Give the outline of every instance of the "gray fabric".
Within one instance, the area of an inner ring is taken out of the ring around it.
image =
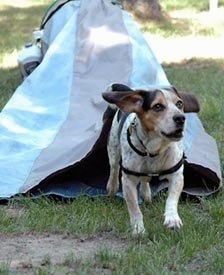
[[[209,167],[210,170],[215,172],[216,173],[218,178],[221,178],[221,168],[219,158],[219,154],[217,149],[216,142],[213,137],[212,137],[206,133],[201,123],[197,117],[197,129],[195,134],[194,141],[186,154],[188,162],[194,164],[198,164],[202,166],[203,167]]]

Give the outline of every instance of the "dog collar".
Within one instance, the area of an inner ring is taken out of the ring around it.
[[[127,130],[127,140],[130,147],[139,155],[145,157],[145,156],[154,157],[158,155],[159,154],[152,154],[149,152],[148,152],[146,147],[143,143],[141,139],[137,136],[138,139],[141,144],[145,149],[147,151],[143,152],[136,148],[132,142],[130,137],[131,137],[132,130],[133,128],[136,129],[136,126],[135,119],[130,125]]]
[[[171,174],[177,171],[184,163],[185,158],[184,153],[182,157],[180,160],[177,164],[170,168],[165,170],[154,173],[146,173],[133,171],[128,169],[122,165],[122,161],[120,161],[120,167],[123,172],[128,175],[133,175],[138,177],[142,176],[147,177],[159,177],[165,175]]]

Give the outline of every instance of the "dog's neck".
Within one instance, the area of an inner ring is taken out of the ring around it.
[[[128,131],[130,132],[131,140],[131,141],[136,148],[136,149],[146,153],[148,156],[153,157],[163,154],[168,148],[170,146],[171,142],[167,140],[162,139],[160,136],[156,135],[154,131],[149,131],[147,132],[143,127],[138,117],[136,116],[133,120],[129,127]]]

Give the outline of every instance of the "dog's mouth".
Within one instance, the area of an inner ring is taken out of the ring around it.
[[[169,133],[162,132],[162,135],[169,139],[179,140],[180,139],[183,137],[183,128],[179,128],[177,129],[173,132]]]

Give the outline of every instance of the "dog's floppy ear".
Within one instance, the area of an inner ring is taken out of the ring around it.
[[[102,93],[103,98],[108,102],[112,104],[114,104],[123,111],[129,113],[134,112],[138,113],[142,110],[142,106],[144,101],[144,98],[140,95],[138,91],[135,91],[131,90],[129,91],[120,91],[106,92]]]
[[[200,111],[200,105],[195,95],[190,93],[179,91],[173,86],[172,85],[171,90],[172,90],[183,100],[184,106],[184,112],[187,113],[194,112],[196,113]],[[168,91],[170,88],[169,86]]]
[[[111,92],[118,91],[131,91],[131,88],[123,84],[115,83],[111,83],[107,88],[105,92],[105,94],[108,93],[110,94]],[[117,108],[116,104],[109,104],[106,110],[103,115],[103,121],[105,121],[113,118],[117,110]],[[111,102],[105,99],[107,101],[110,103]]]
[[[109,86],[110,88],[111,86],[111,91],[131,91],[132,89],[126,85],[118,83],[114,83]]]
[[[180,92],[178,91],[179,96],[180,96],[183,101],[184,105],[184,112],[187,113],[194,112],[196,113],[200,111],[200,106],[198,101],[195,95],[190,93],[184,92]]]

